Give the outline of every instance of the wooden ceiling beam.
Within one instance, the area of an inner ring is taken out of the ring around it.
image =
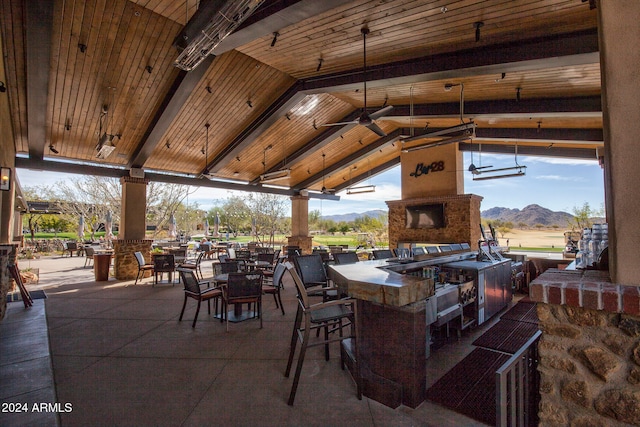
[[[42,160],[47,146],[46,135],[46,123],[49,82],[50,60],[52,41],[54,2],[47,0],[33,0],[25,2],[25,30],[26,78],[27,110],[27,124],[29,155],[32,159]]]
[[[277,171],[285,168],[292,164],[302,161],[316,151],[321,149],[334,140],[341,134],[346,132],[356,126],[354,123],[349,125],[339,126],[330,126],[325,128],[327,129],[306,143],[299,149],[282,160],[266,171],[267,173]],[[361,113],[360,109],[358,109],[337,121],[340,122],[348,122],[357,119]],[[251,184],[258,184],[260,180],[258,177],[251,181]]]
[[[23,169],[42,170],[65,173],[118,178],[129,176],[129,171],[125,169],[91,164],[70,163],[46,160],[37,160],[21,157],[15,157],[15,167]],[[300,193],[293,189],[282,189],[249,185],[224,181],[211,180],[204,178],[192,177],[181,175],[174,175],[159,173],[145,172],[145,178],[151,181],[185,185],[199,187],[216,188],[229,190],[275,194],[286,196],[293,196]],[[308,195],[313,198],[332,200],[340,200],[339,196],[327,194],[311,193]]]
[[[556,142],[567,143],[571,142],[583,144],[591,142],[600,145],[604,145],[603,133],[602,129],[555,128],[554,128],[476,128],[476,135],[477,139],[496,139],[525,141]]]
[[[597,161],[597,149],[562,147],[546,147],[534,146],[518,145],[518,155],[525,155],[563,158],[586,159]],[[483,153],[508,154],[515,154],[515,145],[493,144],[483,143],[481,149]],[[463,152],[479,152],[480,148],[479,144],[475,143],[459,143],[458,149]]]
[[[299,23],[304,20],[321,14],[330,10],[344,5],[344,0],[284,0],[272,1],[268,0],[242,23],[238,29],[228,36],[214,49],[213,54],[218,55],[237,48],[264,36],[271,35],[281,29]]]
[[[483,115],[499,115],[506,116],[518,114],[541,114],[562,113],[562,117],[570,117],[574,115],[584,116],[585,113],[593,113],[602,116],[601,96],[585,96],[583,97],[543,98],[533,99],[522,99],[518,101],[514,99],[503,99],[483,101],[464,101],[464,113],[465,117]],[[460,102],[446,103],[422,104],[413,105],[413,117],[421,116],[438,117],[446,116],[451,117],[460,116]],[[407,105],[394,106],[393,111],[381,120],[403,117],[411,117],[411,107]]]
[[[354,186],[366,180],[371,177],[384,172],[400,164],[401,159],[400,155],[390,160],[369,170],[359,174],[356,176],[351,178],[349,183],[340,184],[334,187],[337,193],[349,187]]]
[[[174,81],[169,91],[164,98],[148,128],[145,132],[138,146],[134,151],[127,165],[130,168],[142,168],[153,152],[172,123],[180,112],[189,97],[208,69],[216,56],[209,56],[197,68],[190,72],[181,71]]]
[[[322,180],[325,176],[350,165],[367,157],[372,151],[377,150],[388,144],[398,141],[399,137],[403,133],[404,129],[397,129],[383,137],[382,137],[337,162],[336,162],[317,173],[302,181],[291,186],[293,188],[300,190],[302,190]]]
[[[599,63],[598,37],[596,29],[574,33],[564,34],[509,43],[499,44],[422,57],[410,60],[367,67],[367,88],[374,88],[446,79],[462,78],[481,75],[517,72],[550,67],[554,68],[574,65]],[[360,89],[363,79],[363,71],[360,68],[344,72],[305,79],[303,89],[307,94],[346,91]]]

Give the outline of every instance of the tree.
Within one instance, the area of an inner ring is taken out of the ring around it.
[[[35,232],[42,220],[43,214],[38,214],[28,213],[23,216],[23,225],[25,221],[30,234],[30,239],[32,244],[35,244]],[[47,187],[42,186],[38,187],[26,187],[23,189],[23,193],[27,201],[41,201],[45,200],[42,196],[49,191]]]
[[[244,229],[245,230],[250,227],[250,209],[245,201],[245,198],[234,195],[227,199],[221,208],[223,213],[220,218],[221,224],[225,226],[228,232],[237,237],[240,230]]]
[[[320,228],[321,216],[321,211],[316,209],[309,212],[308,216],[308,220],[309,228],[312,230],[316,230]]]
[[[285,197],[277,195],[265,193],[248,193],[247,202],[252,218],[255,223],[256,232],[255,236],[258,242],[269,245],[273,245],[275,235],[282,225],[282,221],[285,215],[287,202]]]
[[[172,213],[176,219],[177,227],[178,230],[184,230],[188,235],[192,230],[193,224],[197,224],[198,220],[194,221],[194,217],[204,218],[204,211],[199,208],[197,203],[190,205],[182,203],[191,194],[196,191],[197,188],[184,185],[150,182],[147,188],[147,221],[156,225],[156,229],[153,234],[153,238],[156,238],[161,231],[169,228],[169,223]],[[177,211],[182,214],[176,215]]]
[[[579,231],[585,228],[590,228],[593,223],[593,218],[595,217],[602,216],[604,211],[603,209],[592,209],[588,202],[584,202],[583,207],[573,206],[573,221],[569,221],[569,226],[572,228],[577,227]]]

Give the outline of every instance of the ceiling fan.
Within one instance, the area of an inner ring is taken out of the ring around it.
[[[322,184],[321,193],[324,194],[334,194],[336,190],[332,188],[326,188],[325,183],[325,153],[322,153],[323,163],[323,171]]]
[[[364,27],[360,30],[363,36],[364,54],[363,79],[364,81],[364,105],[362,114],[355,120],[347,122],[343,122],[323,124],[322,126],[340,126],[354,124],[365,126],[381,137],[386,136],[386,134],[374,121],[388,114],[393,110],[393,106],[389,105],[379,110],[369,114],[367,110],[367,79],[366,56],[366,37],[370,30],[366,27]]]

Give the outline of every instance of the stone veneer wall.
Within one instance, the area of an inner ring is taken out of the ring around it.
[[[0,321],[3,320],[6,314],[7,304],[7,296],[11,288],[13,283],[9,273],[8,266],[15,263],[17,252],[17,245],[0,245]]]
[[[302,254],[310,254],[312,251],[312,237],[304,236],[288,236],[288,246],[296,246],[300,247]]]
[[[142,252],[146,262],[151,262],[151,248],[152,240],[119,240],[113,240],[114,256],[114,273],[117,280],[130,280],[136,278],[138,271],[138,264],[134,254],[136,252]]]
[[[480,238],[480,204],[483,197],[471,194],[458,195],[418,198],[386,202],[389,208],[389,248],[396,248],[399,242],[448,243],[460,243],[467,242],[474,248]],[[435,229],[406,229],[406,207],[434,203],[444,203],[445,221],[445,227]]]
[[[539,363],[541,400],[539,410],[540,426],[589,426],[640,425],[640,287],[619,285],[611,283],[607,272],[587,270],[570,271],[551,269],[534,280],[530,286],[530,297],[538,303],[537,310],[543,334],[539,343]]]

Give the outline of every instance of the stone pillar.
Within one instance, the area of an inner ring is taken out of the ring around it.
[[[640,242],[640,216],[640,198],[637,193],[640,186],[640,170],[637,166],[637,140],[640,133],[640,110],[637,103],[640,98],[640,86],[638,78],[638,64],[640,64],[640,50],[636,48],[640,40],[640,26],[637,21],[640,14],[640,3],[636,0],[616,0],[597,2],[599,22],[599,43],[601,67],[604,138],[606,150],[604,159],[605,191],[605,199],[609,232],[610,274],[614,282],[627,284],[640,285],[640,264],[638,260],[638,242]]]
[[[7,266],[15,263],[17,254],[15,245],[0,245],[0,264],[3,268],[0,268],[0,321],[5,318],[7,305],[7,296],[13,284],[9,271]]]
[[[136,278],[138,271],[138,264],[136,258],[135,260],[134,252],[141,252],[147,263],[151,262],[151,252],[150,252],[152,240],[126,240],[119,239],[113,240],[114,256],[114,274],[117,280],[130,280]]]
[[[14,209],[15,187],[15,168],[11,167],[11,189],[8,191],[1,191],[0,212],[0,243],[13,243],[13,221]]]
[[[303,253],[310,253],[312,249],[312,239],[309,235],[308,216],[308,206],[309,196],[297,195],[290,198],[292,202],[291,236],[288,237],[288,245],[293,246],[299,246]]]
[[[122,204],[118,238],[125,240],[143,240],[146,236],[146,190],[149,181],[147,179],[128,177],[121,177],[122,193]]]

